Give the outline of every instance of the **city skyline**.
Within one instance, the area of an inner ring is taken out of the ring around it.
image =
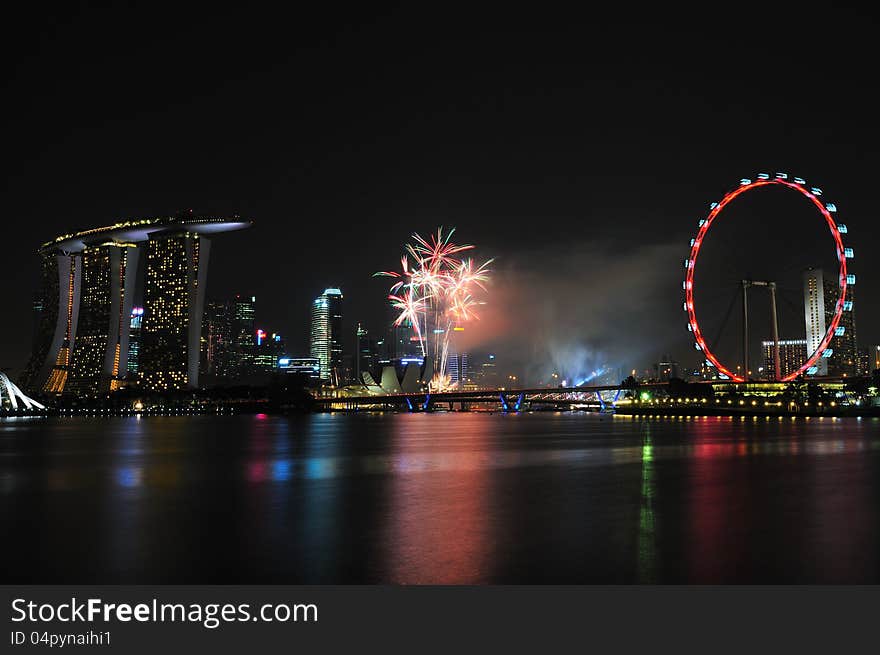
[[[17,63],[10,82],[22,128],[10,144],[10,160],[17,163],[9,190],[9,238],[23,245],[7,255],[16,279],[6,309],[14,317],[28,317],[39,273],[32,247],[57,234],[107,221],[100,218],[157,214],[181,207],[242,213],[255,218],[260,228],[239,236],[237,264],[212,270],[208,298],[247,293],[280,302],[264,303],[261,323],[283,333],[291,344],[307,344],[309,301],[331,282],[346,290],[347,314],[376,334],[385,321],[385,285],[368,276],[395,257],[408,234],[453,224],[496,263],[494,298],[486,319],[499,339],[486,349],[555,366],[577,357],[589,371],[604,358],[641,368],[667,353],[683,364],[696,359],[675,309],[681,281],[674,268],[686,249],[694,222],[737,176],[764,170],[797,172],[831,190],[852,228],[859,266],[859,335],[864,344],[878,341],[880,312],[871,301],[880,285],[880,272],[866,264],[878,234],[872,216],[872,171],[863,165],[879,140],[857,69],[867,40],[841,39],[838,21],[868,30],[856,13],[833,19],[821,37],[840,40],[841,47],[817,60],[802,47],[816,37],[811,20],[786,15],[786,42],[776,40],[773,14],[752,30],[763,39],[743,45],[746,18],[733,16],[713,34],[719,47],[692,62],[686,25],[652,14],[630,21],[620,35],[593,35],[586,45],[579,37],[585,24],[548,19],[532,35],[528,51],[515,50],[527,20],[474,14],[468,26],[431,23],[416,34],[398,28],[414,16],[408,12],[352,15],[351,31],[330,25],[320,10],[302,17],[314,35],[274,41],[231,15],[181,15],[161,32],[190,55],[187,26],[206,20],[222,34],[235,28],[257,50],[198,59],[201,84],[190,90],[191,63],[178,72],[173,48],[149,58],[123,49],[110,68],[116,73],[113,99],[104,88],[105,74],[51,66],[70,42],[110,24],[105,16],[71,7],[57,26],[24,21],[24,30],[38,31],[46,47]],[[0,366],[19,376],[30,348],[30,326],[15,320],[0,326]],[[833,103],[818,103],[798,75],[819,84],[842,65],[853,77],[834,76]],[[83,105],[47,120],[46,112],[79,83]],[[800,55],[780,65],[799,74],[781,76],[776,68],[742,63],[777,61],[786,43]],[[626,44],[635,40],[656,45],[651,63],[628,54]],[[536,334],[544,325],[553,348],[536,353],[524,334]],[[402,47],[412,55],[391,69],[376,65]],[[39,79],[50,102],[28,105],[34,79]],[[584,58],[601,62],[608,76],[574,64]],[[572,296],[602,307],[601,313],[570,305]],[[715,79],[746,70],[720,92]],[[796,204],[782,204],[794,223],[804,218]],[[70,62],[103,57],[100,52],[78,51]],[[297,78],[296,88],[280,89],[274,78]],[[364,51],[366,32],[383,45]],[[451,53],[439,46],[447,36],[459,44]],[[154,25],[149,18],[135,28],[147,35]],[[359,121],[350,121],[349,107],[358,107]],[[51,134],[34,128],[52,123]]]
[[[136,386],[148,392],[221,385],[262,383],[286,361],[303,358],[297,345],[276,332],[269,333],[257,322],[256,296],[237,294],[232,300],[206,299],[210,235],[251,226],[250,221],[206,217],[189,212],[166,218],[131,219],[109,226],[63,235],[41,246],[43,285],[35,305],[34,351],[21,383],[33,393],[69,393],[91,396]],[[338,388],[352,385],[416,388],[419,384],[435,392],[472,385],[468,363],[472,343],[463,342],[466,322],[479,318],[470,306],[485,305],[470,294],[478,288],[486,292],[488,263],[476,266],[471,258],[456,259],[456,253],[474,248],[450,242],[454,227],[444,236],[440,227],[431,243],[414,234],[416,246],[409,246],[413,264],[403,263],[403,273],[381,273],[399,279],[384,301],[399,314],[381,327],[382,340],[370,339],[360,320],[353,334],[345,333],[342,290],[330,286],[312,302],[308,355],[317,362],[320,384]],[[847,274],[847,302],[838,303],[838,280],[816,266],[803,270],[803,309],[806,339],[779,339],[782,376],[791,376],[822,343],[837,307],[842,313],[827,350],[807,374],[851,376],[870,373],[871,352],[858,347],[853,297],[854,274]],[[623,376],[618,362],[604,361],[590,373],[572,376],[563,368],[531,377],[509,367],[509,378],[520,380],[520,386],[578,386],[595,381],[618,382]],[[654,364],[655,379],[727,379],[710,365],[679,366],[678,361]],[[429,312],[441,311],[430,324],[413,312],[429,309],[420,299],[404,302],[414,284],[422,286],[426,298],[441,291],[441,280],[458,293]],[[773,342],[763,340],[757,370],[748,370],[751,379],[774,379]],[[776,320],[776,282],[743,281],[742,285],[770,286]],[[427,332],[446,339],[427,356]],[[848,262],[853,256],[852,247],[839,250]],[[481,356],[495,348],[491,338]],[[637,376],[652,379],[649,369]],[[739,189],[752,183],[742,178]],[[354,349],[344,343],[356,339]],[[269,306],[281,299],[269,298]]]

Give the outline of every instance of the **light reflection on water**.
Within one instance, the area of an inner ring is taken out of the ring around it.
[[[23,582],[316,582],[320,583],[667,582],[878,582],[879,422],[875,419],[804,420],[716,417],[642,418],[556,413],[515,415],[443,414],[105,418],[0,421],[0,519],[7,528],[2,548],[4,580]]]
[[[654,466],[654,448],[651,436],[651,428],[650,424],[645,424],[643,430],[641,453],[641,494],[640,515],[638,529],[639,533],[638,544],[638,574],[637,583],[648,584],[656,582],[656,563],[657,557],[656,544],[657,520],[654,508],[654,497],[656,490]]]

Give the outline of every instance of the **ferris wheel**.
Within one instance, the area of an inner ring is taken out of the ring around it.
[[[684,261],[686,276],[682,284],[685,295],[684,308],[688,316],[688,329],[693,334],[695,348],[704,354],[706,365],[716,370],[719,378],[742,382],[748,379],[748,354],[747,299],[746,290],[748,286],[769,286],[773,300],[773,323],[777,381],[790,381],[801,375],[815,375],[819,368],[817,364],[821,358],[830,356],[833,351],[829,347],[833,338],[842,335],[844,327],[840,325],[844,312],[852,311],[853,302],[847,296],[847,288],[855,284],[855,275],[848,270],[848,261],[854,257],[853,249],[845,245],[843,236],[848,234],[847,226],[836,219],[837,209],[835,204],[826,200],[821,188],[807,185],[804,179],[797,177],[789,178],[788,174],[779,172],[774,175],[759,173],[755,179],[743,178],[738,185],[723,196],[719,202],[711,202],[708,215],[699,221],[697,234],[690,242],[690,254]],[[749,191],[768,186],[779,186],[793,190],[811,201],[830,230],[837,256],[839,293],[825,335],[799,368],[782,377],[779,364],[779,343],[775,315],[775,282],[742,280],[745,321],[744,326],[744,366],[742,374],[735,373],[713,353],[703,334],[698,320],[694,294],[698,259],[709,230],[729,204],[739,196]]]

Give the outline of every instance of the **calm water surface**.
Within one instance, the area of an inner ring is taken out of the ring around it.
[[[876,419],[629,418],[577,413],[491,414],[435,413],[431,414],[323,414],[298,416],[0,419],[0,565],[3,583],[784,583],[880,583],[880,422]]]

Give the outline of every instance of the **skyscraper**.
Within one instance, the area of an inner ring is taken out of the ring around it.
[[[235,296],[232,305],[232,338],[233,342],[230,360],[230,377],[237,379],[246,378],[252,371],[255,355],[256,337],[255,332],[256,298],[252,295],[239,295]]]
[[[232,377],[232,359],[234,354],[233,323],[234,306],[231,301],[215,300],[206,303],[202,326],[200,365],[202,375],[212,382],[226,381]]]
[[[200,338],[210,240],[192,232],[179,233],[151,235],[147,247],[147,266],[144,298],[145,310],[139,368],[144,388],[152,390],[171,390],[198,387]]]
[[[824,338],[835,312],[840,293],[839,283],[836,279],[826,277],[821,268],[809,268],[804,273],[804,300],[807,356],[816,351]],[[848,285],[842,315],[825,355],[818,360],[816,375],[854,375],[857,368],[857,348],[855,319],[853,309],[853,287]]]
[[[251,223],[238,217],[226,218],[206,217],[187,212],[176,216],[127,220],[108,226],[60,236],[41,247],[41,283],[36,305],[40,307],[33,351],[23,378],[29,390],[51,392],[100,393],[118,389],[131,366],[136,366],[148,388],[162,390],[195,386],[198,382],[198,357],[201,316],[208,261],[209,241],[206,235],[249,227]],[[141,347],[132,361],[129,351],[132,330],[141,329]],[[135,298],[144,297],[142,323],[132,313]]]
[[[312,306],[310,337],[310,354],[319,361],[321,380],[338,385],[343,362],[342,331],[342,304],[343,296],[341,290],[337,288],[326,288],[324,293],[314,300]]]
[[[458,353],[452,352],[448,354],[447,367],[447,373],[449,377],[450,384],[454,387],[461,389],[466,382],[470,379],[471,375],[468,364],[469,357],[468,353]]]
[[[806,333],[806,347],[808,356],[818,349],[827,331],[826,322],[824,273],[821,268],[809,268],[804,273],[804,302]],[[821,358],[817,363],[816,375],[828,375],[828,370],[827,358]]]
[[[858,374],[858,351],[854,304],[854,287],[848,284],[846,294],[846,305],[849,309],[843,312],[830,347],[833,351],[828,360],[828,370],[830,375],[843,376],[852,376]],[[839,286],[826,280],[825,293],[826,322],[830,324],[839,296]]]
[[[256,333],[256,341],[253,352],[252,374],[258,378],[265,379],[266,376],[272,374],[278,367],[278,362],[283,356],[285,348],[284,340],[280,334],[276,333],[269,334],[265,330],[257,328]]]
[[[129,332],[139,253],[136,244],[118,243],[106,243],[87,247],[82,251],[82,277],[79,319],[66,391],[81,394],[105,393],[119,389],[128,372]]]

